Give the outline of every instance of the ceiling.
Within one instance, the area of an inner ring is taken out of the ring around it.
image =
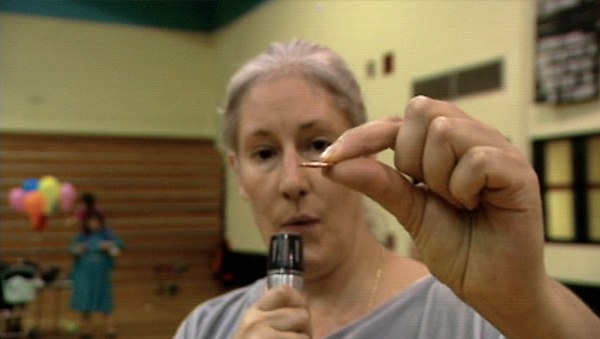
[[[2,0],[0,4],[0,11],[24,14],[48,16],[102,22],[151,26],[174,29],[190,30],[208,33],[214,32],[237,19],[265,0],[51,0]]]

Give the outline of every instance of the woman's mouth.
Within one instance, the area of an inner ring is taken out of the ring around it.
[[[319,223],[319,219],[311,217],[305,216],[296,216],[283,223],[282,228],[286,231],[295,233],[299,233],[305,231],[318,225]]]

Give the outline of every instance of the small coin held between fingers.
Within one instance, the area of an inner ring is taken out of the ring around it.
[[[300,164],[300,167],[319,168],[324,168],[332,166],[334,164],[330,163],[322,162],[315,161],[313,162],[304,162]]]

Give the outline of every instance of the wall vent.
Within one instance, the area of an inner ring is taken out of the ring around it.
[[[424,95],[436,99],[447,100],[491,90],[502,88],[503,84],[503,60],[498,60],[484,63],[471,67],[456,70],[437,75],[424,77],[413,82],[413,95]]]

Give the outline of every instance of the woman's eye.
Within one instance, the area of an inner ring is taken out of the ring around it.
[[[332,144],[328,141],[326,140],[314,140],[311,144],[311,148],[320,153],[324,151],[326,151],[324,150]]]
[[[254,157],[260,160],[267,160],[273,156],[274,155],[274,151],[270,149],[259,149],[261,150],[257,150],[254,154]]]

